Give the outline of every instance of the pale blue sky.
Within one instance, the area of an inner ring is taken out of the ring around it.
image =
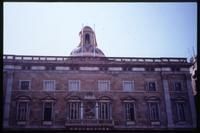
[[[106,56],[113,57],[188,57],[192,56],[194,47],[196,53],[197,41],[197,3],[116,3],[35,3],[26,3],[4,2],[4,46],[3,50],[4,54],[35,55],[64,56],[68,56],[73,49],[78,46],[79,40],[79,36],[78,34],[82,27],[82,24],[91,26],[93,28],[95,23],[95,30],[97,39],[98,47],[103,51]]]

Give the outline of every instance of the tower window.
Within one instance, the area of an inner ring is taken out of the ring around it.
[[[91,35],[87,34],[85,36],[85,42],[86,44],[90,44],[90,36]]]

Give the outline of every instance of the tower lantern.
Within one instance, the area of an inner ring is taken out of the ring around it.
[[[104,53],[98,48],[97,47],[97,43],[95,34],[94,30],[90,27],[88,26],[84,26],[82,30],[79,33],[80,38],[80,42],[77,48],[76,48],[72,51],[70,55],[73,56],[90,56],[105,57]]]

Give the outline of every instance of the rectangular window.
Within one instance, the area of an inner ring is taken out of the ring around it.
[[[19,102],[18,105],[17,117],[17,121],[26,121],[27,119],[27,118],[28,114],[27,116],[28,110],[28,103],[26,102]]]
[[[98,110],[99,114],[99,119],[102,120],[110,120],[111,110],[110,102],[100,102],[99,105],[99,112]]]
[[[135,108],[134,103],[125,103],[125,117],[127,121],[135,121]]]
[[[159,121],[159,106],[157,102],[150,102],[149,105],[149,112],[150,120],[153,121]]]
[[[181,82],[176,81],[174,84],[175,91],[182,91],[182,87]]]
[[[110,91],[110,81],[108,80],[99,80],[98,83],[98,90],[101,91]]]
[[[123,81],[123,91],[128,92],[132,92],[134,87],[133,81]]]
[[[20,89],[23,90],[29,90],[30,88],[30,80],[20,80]]]
[[[44,121],[51,121],[52,119],[52,102],[45,102],[44,105],[44,112],[43,110],[44,115],[43,113],[44,119],[43,117]]]
[[[70,80],[68,81],[69,85],[68,83],[69,87],[69,91],[79,91],[80,89],[80,80]]]
[[[177,102],[176,105],[177,115],[178,121],[185,121],[186,120],[185,115],[185,103],[183,102]]]
[[[55,90],[55,80],[44,80],[43,82],[43,86],[44,90],[49,91],[51,91]]]
[[[148,81],[148,91],[156,91],[156,83],[154,81],[150,81],[149,83]]]
[[[80,118],[80,112],[81,114],[80,110],[81,112],[80,107],[81,106],[80,102],[69,102],[68,105],[68,110],[69,108],[68,113],[70,121],[71,120],[79,120]]]

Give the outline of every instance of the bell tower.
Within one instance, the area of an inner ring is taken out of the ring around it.
[[[89,26],[85,26],[79,33],[80,38],[80,42],[79,46],[87,45],[91,45],[96,47],[97,45],[95,33]]]
[[[80,42],[77,48],[76,48],[72,51],[70,55],[73,56],[90,56],[105,57],[104,53],[98,48],[97,49],[97,44],[96,37],[95,33],[91,27],[87,26],[83,27],[79,33],[80,41]]]

